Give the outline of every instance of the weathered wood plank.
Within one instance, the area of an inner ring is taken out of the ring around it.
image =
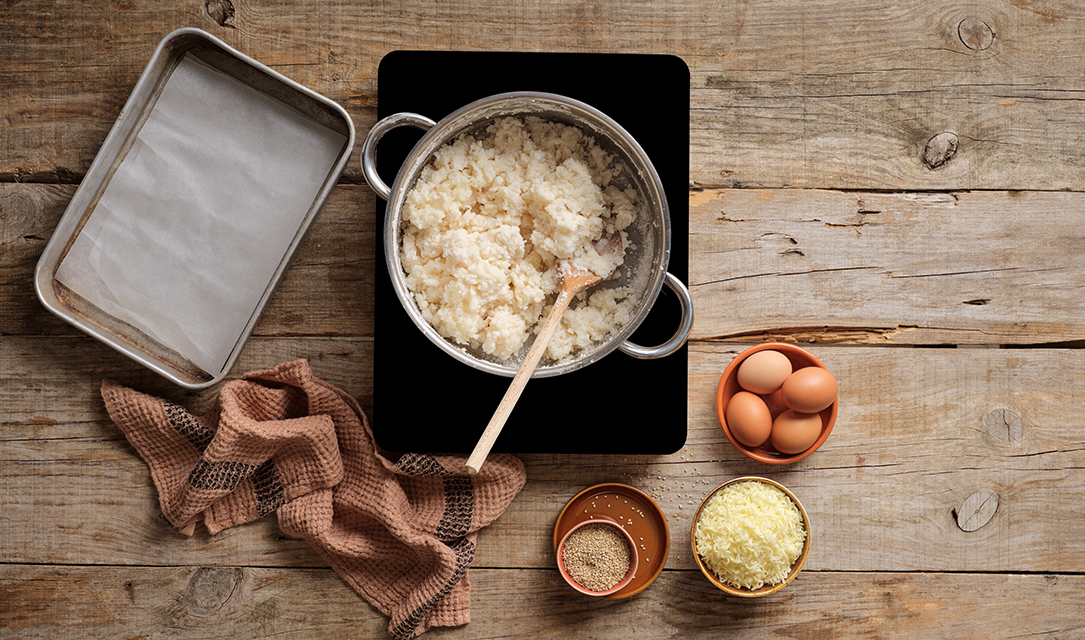
[[[962,189],[1080,189],[1083,163],[1075,150],[1085,140],[1078,125],[1085,86],[1079,73],[1078,40],[1085,14],[1079,4],[1048,2],[912,2],[899,3],[823,2],[743,4],[737,12],[721,6],[731,36],[713,58],[687,57],[693,72],[691,179],[708,186],[875,188],[927,190]],[[953,134],[956,151],[937,167],[924,163],[928,143],[939,134]],[[978,46],[960,26],[967,20],[987,26],[992,35],[988,48]]]
[[[219,387],[189,393],[96,341],[86,338],[0,338],[0,481],[0,503],[11,511],[0,520],[0,530],[12,536],[0,544],[0,558],[9,563],[19,557],[30,563],[54,556],[56,563],[131,564],[173,564],[190,554],[216,564],[245,556],[247,564],[281,564],[299,566],[326,566],[303,541],[286,538],[273,521],[265,519],[244,530],[228,530],[208,544],[206,530],[193,540],[178,533],[161,514],[148,469],[106,414],[98,389],[105,376],[145,392],[179,402],[197,414],[205,412],[213,402]],[[373,415],[372,339],[253,339],[249,341],[227,380],[297,358],[306,358],[317,376],[331,381],[357,399],[369,417]]]
[[[386,5],[282,2],[255,6],[230,2],[234,14],[220,27],[202,2],[127,2],[122,21],[111,4],[80,5],[76,10],[37,0],[20,4],[21,23],[11,33],[0,111],[5,126],[0,128],[0,181],[74,182],[86,171],[156,44],[168,31],[185,25],[204,28],[257,59],[345,105],[363,133],[375,120],[377,66],[384,53],[401,48],[669,53],[681,56],[691,68],[691,179],[701,186],[899,189],[1081,189],[1085,172],[1082,158],[1085,82],[1080,73],[1085,8],[1071,2],[873,2],[824,0],[720,3],[710,1],[581,3],[568,0],[513,2],[498,14],[474,1],[432,3],[415,0]],[[955,153],[937,167],[923,163],[929,140],[943,133],[956,137]],[[970,17],[985,24],[993,35],[987,48],[970,48],[960,24]],[[353,162],[345,179],[360,183],[359,167]]]
[[[34,287],[34,271],[39,258],[75,191],[75,187],[68,185],[29,185],[0,183],[0,304],[5,311],[0,316],[0,335],[23,333],[71,333],[72,329],[44,309],[37,299]]]
[[[1085,202],[1078,193],[1005,192],[901,193],[724,189],[690,193],[690,280],[696,311],[693,339],[748,341],[780,337],[807,342],[891,344],[1025,344],[1085,340],[1085,326],[1080,315],[1085,246],[1078,231]],[[334,190],[256,328],[255,335],[372,336],[375,245],[378,233],[373,218],[374,196],[367,187],[344,185]],[[70,186],[34,184],[0,185],[6,216],[0,266],[0,302],[7,310],[0,321],[0,334],[73,335],[75,331],[49,314],[34,298],[32,277],[36,262],[72,194]]]
[[[1080,471],[1085,450],[1085,428],[1076,391],[1085,380],[1085,354],[1077,350],[841,348],[810,348],[839,379],[841,407],[837,424],[825,446],[805,460],[778,471],[741,459],[721,437],[714,407],[714,390],[724,367],[742,348],[695,345],[690,360],[690,443],[706,440],[728,473],[771,473],[795,491],[812,517],[819,550],[809,558],[813,567],[860,570],[863,566],[932,571],[951,566],[963,570],[1003,571],[1022,562],[1042,571],[1085,567],[1085,545],[1063,534],[1077,525],[1076,504],[1085,480]],[[973,493],[987,490],[997,495],[998,507],[989,522],[971,532],[958,527],[955,515]],[[683,462],[680,473],[698,476],[698,467]]]
[[[376,75],[381,56],[398,49],[676,52],[677,40],[690,38],[682,24],[698,20],[701,6],[664,3],[624,3],[586,7],[574,2],[518,2],[497,14],[489,7],[461,1],[434,5],[414,0],[393,5],[274,2],[253,6],[228,2],[234,13],[223,25],[216,23],[221,3],[195,3],[173,0],[164,4],[139,0],[127,4],[124,21],[115,21],[115,8],[95,4],[71,10],[36,1],[24,4],[19,13],[29,18],[10,39],[11,69],[5,78],[11,91],[0,97],[0,113],[9,114],[0,133],[0,146],[13,152],[0,161],[0,181],[70,181],[84,174],[160,39],[177,27],[202,27],[249,56],[344,105],[363,133],[376,119]],[[360,181],[358,163],[351,163],[347,179]],[[64,24],[64,38],[55,37],[58,24]]]
[[[552,567],[551,530],[562,505],[580,489],[599,482],[622,481],[643,489],[658,501],[669,521],[672,542],[667,567],[693,569],[688,537],[694,508],[713,487],[740,474],[775,477],[795,491],[811,516],[817,545],[807,564],[812,570],[1085,572],[1085,524],[1076,507],[1085,479],[1085,429],[1075,392],[1085,383],[1085,352],[1074,350],[933,349],[812,347],[839,379],[843,401],[839,421],[827,445],[806,460],[782,469],[742,458],[723,438],[714,409],[714,391],[721,372],[743,346],[694,344],[690,351],[688,445],[673,456],[592,456],[590,464],[571,464],[569,456],[523,455],[530,481],[507,512],[479,537],[478,567]],[[323,566],[299,541],[284,540],[272,518],[210,536],[185,539],[162,520],[146,469],[105,414],[96,390],[100,377],[93,364],[49,363],[58,351],[37,348],[61,340],[4,338],[0,343],[2,354],[0,457],[0,556],[17,563],[252,564],[263,566]],[[342,340],[256,340],[247,349],[241,366],[271,366],[275,360],[307,355],[320,376],[358,395],[370,392],[368,343]],[[958,516],[977,492],[990,492],[997,504],[984,523],[958,526]],[[212,396],[184,397],[174,398],[198,411]],[[135,369],[119,371],[137,387],[150,381]],[[408,412],[375,417],[410,424]],[[112,369],[109,358],[97,361],[107,373]]]
[[[357,336],[371,337],[373,333],[376,243],[375,196],[369,188],[355,185],[341,185],[334,189],[310,229],[254,330],[254,335]],[[74,193],[73,186],[46,184],[0,184],[0,211],[4,212],[0,232],[0,305],[5,311],[0,317],[0,334],[53,335],[74,335],[78,333],[74,328],[58,319],[38,302],[34,290],[34,273],[39,258]]]
[[[1085,236],[1080,232],[1085,201],[1080,193],[1026,192],[883,193],[830,191],[729,189],[695,192],[690,195],[690,286],[696,310],[693,339],[754,341],[775,338],[822,343],[917,344],[1029,344],[1085,340],[1085,324],[1080,313],[1085,303]]]
[[[97,387],[105,375],[201,412],[218,390],[187,393],[54,318],[35,301],[31,277],[38,256],[160,38],[176,27],[197,26],[347,107],[361,135],[376,121],[376,68],[385,53],[400,48],[664,53],[683,57],[691,71],[690,280],[697,309],[688,370],[688,442],[673,456],[523,456],[530,481],[505,515],[481,533],[472,579],[473,623],[424,637],[531,637],[760,638],[767,634],[810,638],[1078,637],[1085,634],[1085,521],[1078,517],[1085,478],[1085,440],[1079,392],[1085,379],[1082,309],[1085,77],[1081,73],[1085,7],[1064,0],[893,2],[769,0],[765,2],[513,0],[498,12],[476,1],[374,3],[182,1],[66,4],[29,0],[0,8],[0,13],[0,406],[0,637],[385,637],[386,620],[355,594],[305,543],[283,537],[272,516],[213,536],[182,537],[162,518],[146,467],[104,413]],[[409,409],[373,414],[374,197],[359,173],[357,151],[230,376],[306,356],[320,376],[357,396],[372,419],[412,424]],[[748,344],[770,338],[807,343],[841,380],[842,407],[834,435],[818,453],[789,468],[768,467],[739,456],[721,435],[712,400],[720,372]],[[745,473],[773,477],[796,491],[814,522],[814,549],[802,576],[778,596],[753,603],[727,599],[695,572],[688,539],[694,507],[716,484]],[[628,601],[595,601],[573,594],[557,577],[550,543],[554,519],[568,498],[589,484],[617,480],[643,488],[660,503],[670,523],[668,568],[650,589]],[[1015,346],[1011,349],[908,348],[918,345]]]
[[[694,638],[764,638],[767,631],[788,637],[908,638],[961,638],[1078,637],[1083,631],[1080,611],[1085,602],[1085,578],[1074,575],[929,574],[883,573],[865,575],[859,587],[851,573],[805,571],[779,595],[752,602],[723,595],[693,571],[667,571],[648,589],[628,600],[610,601],[582,597],[560,582],[556,570],[472,569],[472,621],[460,627],[431,629],[424,638],[568,638],[573,631],[579,637]],[[0,638],[161,637],[197,638],[202,637],[269,638],[387,637],[387,619],[358,596],[333,571],[239,567],[67,567],[0,565]]]
[[[347,633],[355,637],[377,638],[388,637],[387,622],[330,569],[286,570],[205,566],[152,569],[129,567],[80,568],[36,566],[0,565],[0,638],[114,638],[203,637],[260,638],[270,637],[325,638]]]
[[[222,384],[200,391],[184,390],[112,349],[90,338],[0,337],[0,423],[13,428],[33,427],[24,437],[61,439],[72,432],[57,427],[70,422],[77,430],[84,423],[108,420],[99,393],[102,379],[108,377],[136,389],[183,404],[193,412],[200,413],[209,408]],[[306,357],[316,376],[329,379],[358,400],[364,411],[371,412],[373,405],[372,339],[368,338],[252,338],[242,351],[235,367],[224,380],[236,379],[248,371],[268,369],[280,363]],[[0,438],[14,440],[12,431],[5,431]],[[93,432],[92,437],[106,437],[102,432]]]

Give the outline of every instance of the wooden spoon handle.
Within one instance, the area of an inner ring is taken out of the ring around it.
[[[575,292],[570,288],[563,288],[555,301],[553,308],[541,330],[537,335],[528,353],[471,454],[464,465],[469,475],[476,475],[484,462],[527,383],[538,364],[564,312],[569,305]]]

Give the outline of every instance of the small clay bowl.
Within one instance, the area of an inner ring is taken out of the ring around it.
[[[697,565],[702,573],[714,586],[730,595],[747,598],[762,597],[776,592],[794,580],[805,564],[810,551],[812,534],[809,518],[803,506],[791,491],[777,482],[761,477],[744,476],[723,483],[705,497],[693,517],[690,537],[693,554]],[[750,480],[763,482],[782,490],[795,504],[801,515],[806,535],[801,553],[792,565],[788,574],[782,582],[774,585],[765,585],[757,589],[750,589],[738,587],[721,580],[704,562],[697,551],[696,536],[696,525],[707,502],[716,493],[730,484]]]
[[[598,518],[581,522],[573,527],[563,536],[556,550],[558,569],[565,581],[575,590],[590,596],[602,597],[614,594],[629,584],[634,579],[639,560],[636,545],[631,535],[615,521],[608,519]],[[564,563],[564,553],[567,543],[572,535],[582,528],[591,525],[600,525],[610,527],[621,533],[622,537],[628,545],[630,554],[630,564],[623,578],[610,588],[602,591],[593,591],[579,584],[570,574]]]
[[[803,368],[813,366],[828,370],[815,356],[796,346],[785,343],[763,343],[747,349],[734,358],[726,368],[719,381],[716,396],[716,409],[719,421],[726,436],[735,448],[750,458],[764,463],[781,465],[793,463],[803,459],[818,449],[828,438],[836,421],[839,405],[839,396],[830,406],[819,413],[822,420],[822,430],[820,435],[810,448],[796,454],[787,454],[777,451],[768,441],[756,447],[750,447],[738,441],[731,432],[725,418],[728,402],[733,395],[742,390],[737,380],[737,371],[742,362],[751,355],[760,351],[773,350],[783,353],[791,362],[793,371]],[[773,420],[782,409],[772,413]]]

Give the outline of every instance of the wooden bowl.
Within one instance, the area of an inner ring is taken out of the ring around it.
[[[812,535],[809,518],[803,506],[791,491],[777,482],[761,477],[744,476],[723,483],[705,497],[698,508],[693,518],[690,537],[693,554],[697,565],[704,576],[715,586],[722,591],[734,596],[748,598],[762,597],[776,592],[794,580],[803,567],[810,552]],[[795,504],[801,515],[806,535],[800,555],[794,562],[786,578],[778,584],[766,585],[753,590],[732,585],[720,579],[704,562],[697,550],[696,537],[696,527],[703,509],[710,498],[725,487],[734,483],[751,480],[766,483],[783,491]]]
[[[634,578],[638,565],[639,559],[636,545],[630,533],[616,521],[605,518],[598,518],[581,522],[571,528],[562,538],[557,547],[556,556],[559,571],[564,580],[575,590],[588,596],[604,597],[616,593],[628,585]],[[564,555],[567,543],[573,534],[583,528],[592,525],[600,525],[610,527],[621,533],[622,537],[628,545],[630,556],[630,562],[624,577],[611,587],[601,591],[595,591],[583,586],[576,581],[565,566]]]
[[[822,431],[813,445],[804,451],[796,454],[787,454],[777,451],[768,441],[756,447],[750,447],[738,441],[731,432],[725,418],[728,402],[733,395],[742,390],[737,380],[737,371],[742,362],[752,354],[766,350],[774,350],[782,353],[791,361],[793,371],[803,368],[813,366],[828,370],[815,356],[796,346],[785,343],[763,343],[747,349],[734,358],[726,368],[719,381],[716,396],[716,409],[719,421],[727,438],[737,449],[750,458],[769,464],[788,464],[801,460],[816,451],[828,438],[836,421],[839,405],[839,398],[835,399],[831,405],[819,413],[822,419]],[[783,410],[781,409],[772,413],[773,420]]]

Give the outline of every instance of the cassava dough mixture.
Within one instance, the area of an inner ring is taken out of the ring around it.
[[[498,119],[479,137],[463,136],[437,150],[404,202],[401,254],[407,285],[425,319],[444,337],[503,362],[518,352],[549,312],[561,282],[559,263],[568,258],[589,269],[599,258],[591,246],[606,231],[622,231],[635,219],[635,191],[618,189],[611,181],[623,168],[577,128],[532,117]],[[549,343],[544,358],[558,362],[602,340],[630,320],[634,304],[629,287],[596,287],[578,295]],[[624,248],[629,245],[625,233],[621,233]]]

